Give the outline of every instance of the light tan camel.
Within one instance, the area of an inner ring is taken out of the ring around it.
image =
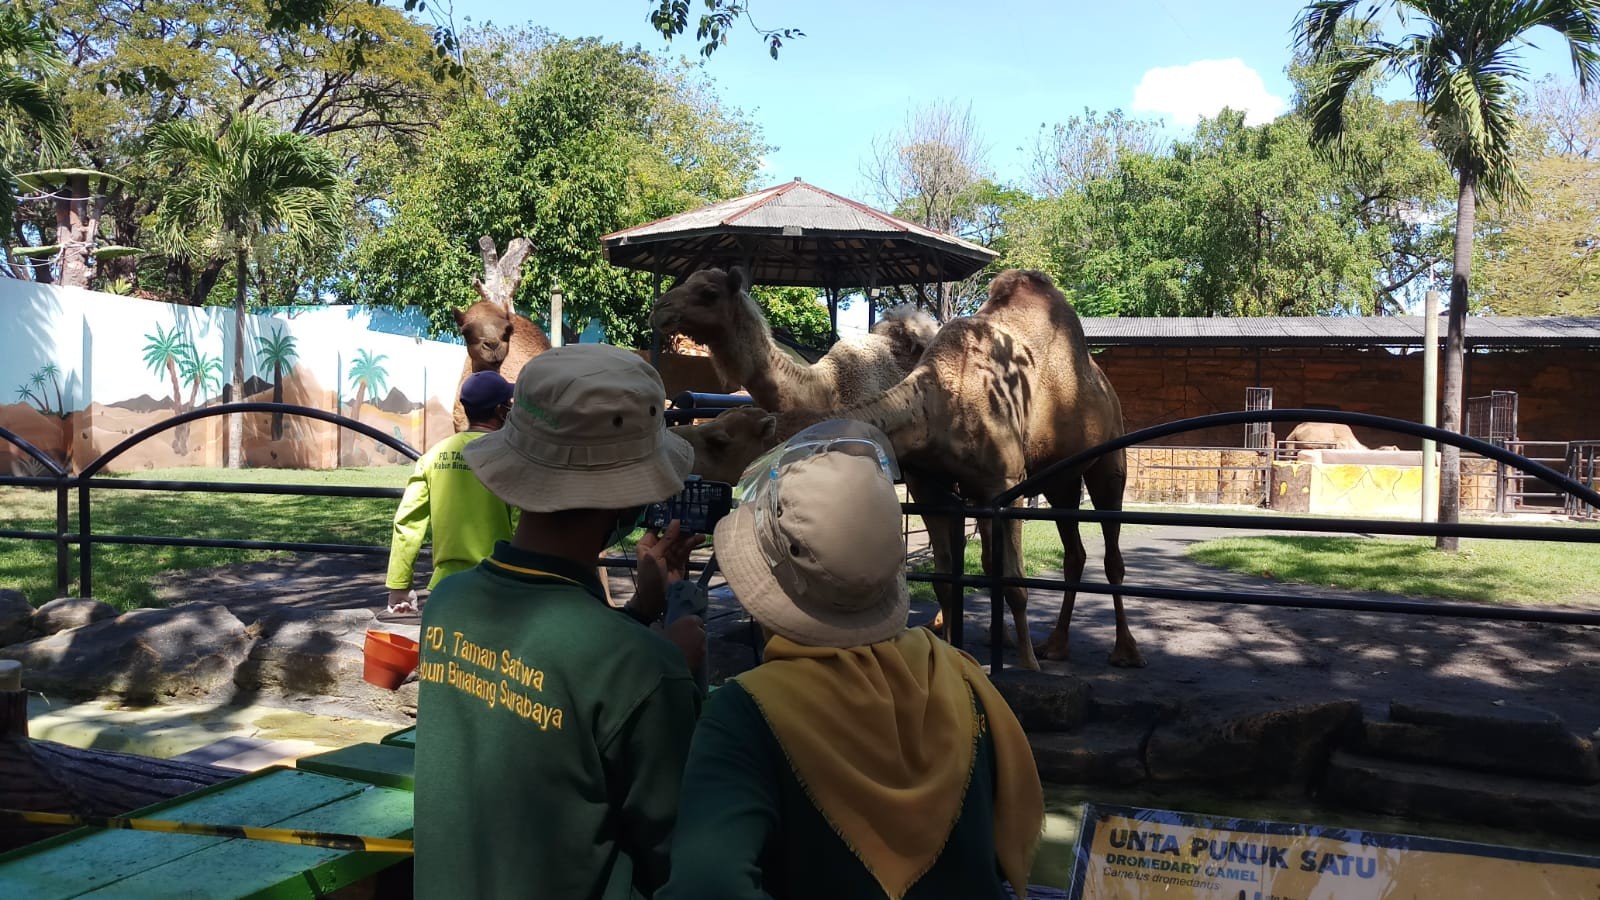
[[[496,371],[514,385],[524,363],[551,347],[551,342],[539,326],[526,317],[515,313],[512,299],[522,278],[522,264],[532,248],[528,239],[518,237],[509,242],[504,256],[499,256],[490,237],[482,236],[479,243],[485,276],[474,280],[474,286],[481,298],[466,309],[452,311],[467,348],[467,356],[458,384],[475,371]],[[465,412],[457,398],[453,406],[453,423],[457,433],[468,428]]]
[[[672,427],[670,431],[687,440],[694,449],[695,455],[691,473],[705,480],[733,484],[738,482],[745,468],[759,456],[777,444],[777,417],[763,409],[752,406],[730,408],[708,422]]]
[[[1305,422],[1296,426],[1283,441],[1292,445],[1299,444],[1328,445],[1337,450],[1361,450],[1376,449],[1380,451],[1388,451],[1399,450],[1396,445],[1386,445],[1371,449],[1358,440],[1348,425],[1331,423]]]
[[[914,371],[880,398],[843,410],[841,415],[874,424],[891,438],[907,481],[917,494],[932,497],[955,488],[966,501],[983,505],[1033,472],[1124,433],[1120,404],[1109,382],[1088,353],[1082,327],[1072,307],[1044,273],[1008,269],[991,282],[988,299],[974,316],[951,320],[939,332]],[[1054,475],[1041,490],[1054,509],[1077,509],[1084,484],[1097,510],[1120,510],[1126,475],[1125,453],[1119,451],[1104,455],[1083,468]],[[1140,666],[1144,663],[1127,624],[1120,593],[1113,593],[1117,635],[1110,659],[1114,666]],[[1024,667],[1038,668],[1027,626],[1027,591],[1016,586],[1005,593],[1016,626],[1018,649]],[[1061,521],[1057,526],[1064,550],[1063,570],[1068,581],[1080,579],[1087,556],[1075,522]],[[925,516],[938,571],[951,571],[965,549],[951,545],[949,523]],[[1039,652],[1049,659],[1066,659],[1075,591],[1066,591],[1055,628]],[[1121,584],[1124,574],[1117,522],[1104,522],[1105,572],[1110,584]],[[1005,576],[1021,577],[1021,521],[1013,521],[1005,531]],[[936,585],[946,622],[959,615],[958,593],[949,585]],[[984,569],[991,568],[989,523],[980,519],[980,535],[985,536]]]
[[[755,403],[779,416],[778,437],[784,438],[828,412],[876,398],[907,375],[937,328],[930,316],[914,311],[896,311],[866,337],[838,340],[823,358],[809,366],[790,357],[773,341],[769,325],[747,291],[748,279],[740,267],[724,270],[712,268],[696,272],[658,299],[651,318],[652,326],[665,334],[681,334],[707,347],[716,371],[725,380],[743,386]]]

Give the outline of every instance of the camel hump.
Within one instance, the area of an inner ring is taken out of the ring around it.
[[[1081,324],[1071,303],[1044,272],[1036,270],[1010,269],[1002,272],[991,281],[988,299],[980,310],[979,314],[1045,316],[1053,330],[1067,332],[1076,345],[1084,344]]]

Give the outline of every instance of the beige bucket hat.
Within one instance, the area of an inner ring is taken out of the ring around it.
[[[736,510],[716,525],[715,545],[718,562],[737,599],[762,626],[799,644],[850,648],[890,639],[906,627],[909,599],[905,577],[900,503],[885,465],[877,457],[842,451],[822,443],[811,453],[775,452],[754,465],[743,484],[751,485]]]
[[[625,509],[663,500],[681,490],[693,462],[693,450],[688,442],[666,431],[664,416],[664,386],[658,374],[640,357],[610,345],[584,344],[551,349],[528,361],[517,378],[510,412],[503,427],[468,444],[462,452],[467,463],[491,492],[513,507],[536,513],[575,509]]]

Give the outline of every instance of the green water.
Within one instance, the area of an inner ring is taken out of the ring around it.
[[[1029,881],[1034,884],[1064,889],[1070,875],[1084,803],[1128,806],[1291,823],[1339,827],[1397,834],[1414,835],[1540,850],[1600,856],[1600,842],[1555,838],[1506,829],[1420,821],[1397,817],[1319,808],[1303,802],[1245,799],[1223,792],[1187,787],[1148,785],[1124,787],[1045,785],[1046,829]]]

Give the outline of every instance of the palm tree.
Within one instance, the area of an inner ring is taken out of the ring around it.
[[[341,233],[346,191],[340,167],[332,155],[308,137],[274,130],[268,122],[243,113],[231,119],[218,134],[196,122],[173,122],[156,129],[150,146],[153,156],[184,175],[163,197],[155,214],[155,231],[161,248],[180,257],[214,259],[231,253],[235,269],[234,326],[232,392],[235,401],[244,398],[246,293],[250,260],[257,255],[265,236],[278,235],[296,252],[306,252]],[[235,469],[241,466],[242,420],[229,415],[228,466]]]
[[[8,128],[19,123],[31,126],[36,131],[45,156],[65,152],[68,141],[66,108],[43,82],[44,78],[60,74],[66,69],[65,61],[51,34],[34,18],[15,5],[7,4],[0,11],[0,110],[6,115]]]
[[[179,361],[179,369],[182,380],[189,384],[191,390],[187,406],[194,409],[201,389],[207,387],[220,388],[222,379],[222,361],[205,354],[199,354],[194,346],[189,346]]]
[[[59,379],[60,369],[54,362],[48,362],[39,369],[39,375],[50,380],[55,391],[56,399],[56,408],[58,416],[62,418],[67,417]]]
[[[263,367],[271,366],[273,373],[273,403],[283,403],[283,371],[297,355],[295,338],[280,329],[271,338],[258,338],[258,354],[260,363]],[[272,440],[280,440],[283,436],[283,413],[274,411],[272,421]]]
[[[170,332],[165,331],[159,323],[155,335],[148,334],[144,336],[148,342],[143,349],[143,360],[152,373],[159,377],[164,369],[171,381],[174,415],[182,414],[183,410],[178,364],[186,354],[187,342],[176,324]]]
[[[16,391],[17,400],[24,403],[31,402],[35,405],[42,414],[46,412],[46,405],[33,394],[28,383],[18,384]]]
[[[356,394],[351,405],[350,418],[358,418],[360,407],[369,392],[374,396],[382,392],[386,386],[387,371],[380,363],[387,358],[385,354],[372,355],[367,349],[361,349],[350,367],[349,376],[356,390]]]
[[[1345,100],[1361,77],[1374,73],[1404,74],[1412,82],[1422,117],[1434,143],[1457,178],[1458,192],[1448,325],[1443,370],[1443,429],[1461,431],[1464,338],[1476,207],[1480,193],[1494,200],[1516,201],[1525,193],[1514,163],[1516,82],[1525,76],[1516,55],[1528,32],[1544,26],[1565,39],[1579,84],[1585,92],[1600,76],[1600,0],[1390,0],[1371,3],[1364,16],[1353,13],[1362,0],[1316,0],[1303,9],[1295,27],[1300,45],[1328,68],[1323,80],[1307,98],[1314,142],[1335,145],[1343,132]],[[1460,521],[1459,447],[1443,447],[1440,486],[1440,522]],[[1395,42],[1381,39],[1379,16],[1390,9],[1398,13],[1401,26],[1411,31]],[[1439,537],[1438,549],[1455,552],[1458,538]],[[1354,23],[1356,38],[1346,28]]]

